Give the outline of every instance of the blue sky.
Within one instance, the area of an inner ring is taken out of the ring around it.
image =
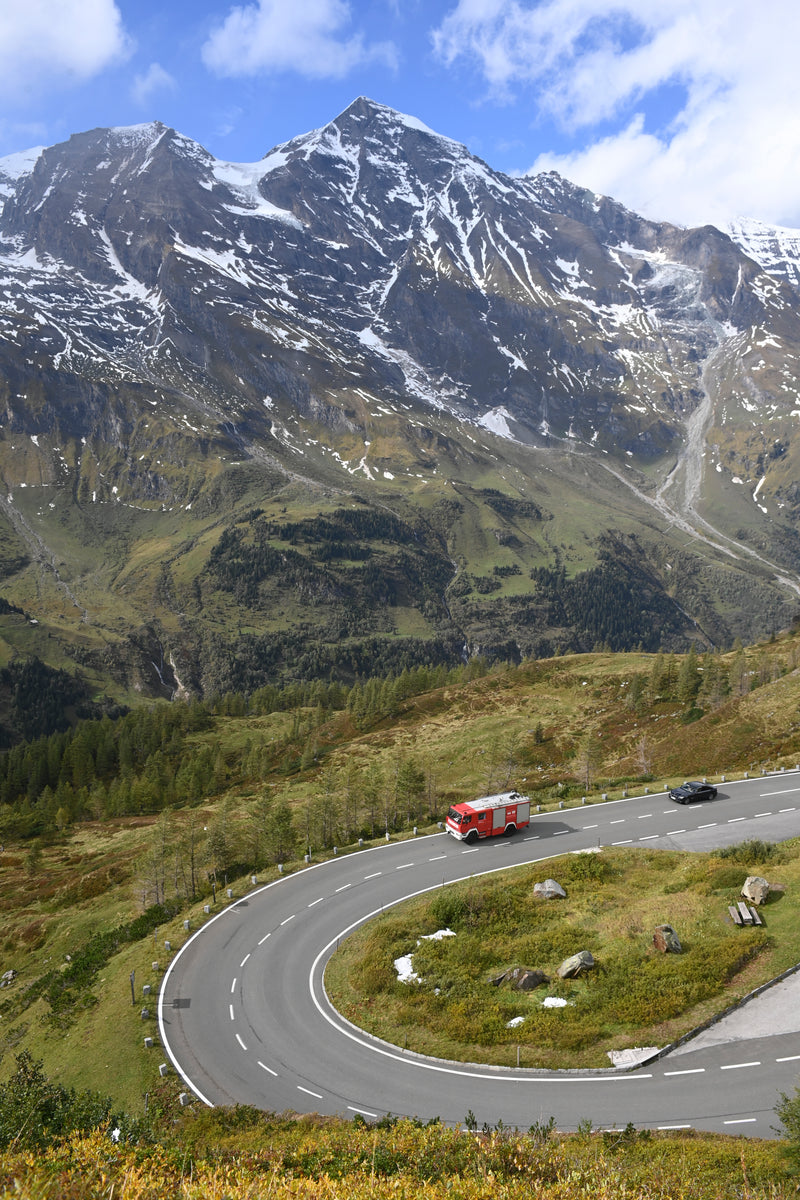
[[[162,120],[228,161],[255,161],[279,142],[327,123],[361,93],[417,117],[437,131],[463,143],[495,168],[514,174],[553,168],[578,183],[613,196],[644,215],[692,225],[744,216],[800,228],[800,4],[791,0],[543,0],[213,0],[0,0],[0,156],[59,141],[84,129]]]

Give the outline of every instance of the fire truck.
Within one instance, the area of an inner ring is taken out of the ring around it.
[[[515,790],[453,805],[449,810],[445,822],[446,831],[457,839],[473,842],[480,838],[502,835],[509,835],[528,825],[530,820],[530,799]]]

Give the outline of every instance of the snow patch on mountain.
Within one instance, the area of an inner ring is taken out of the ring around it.
[[[514,441],[518,440],[513,433],[508,422],[514,420],[512,414],[502,405],[487,412],[477,421],[478,425],[499,436],[508,440]]]

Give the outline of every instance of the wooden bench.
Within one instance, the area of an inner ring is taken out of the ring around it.
[[[743,923],[742,918],[738,910],[735,906],[731,905],[728,908],[729,914],[732,920],[737,926],[741,926]]]
[[[737,906],[742,919],[743,924],[749,925],[754,924],[753,916],[749,907],[745,903],[740,901]]]

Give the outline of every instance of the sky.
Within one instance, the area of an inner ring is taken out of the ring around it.
[[[613,197],[644,216],[686,225],[719,224],[742,216],[800,229],[800,3],[796,0],[411,0],[262,0],[233,4],[228,0],[0,0],[0,156],[58,142],[87,129],[161,120],[228,162],[255,162],[279,143],[328,123],[361,94],[413,116],[485,160],[493,168],[516,176],[554,169],[571,181]]]

